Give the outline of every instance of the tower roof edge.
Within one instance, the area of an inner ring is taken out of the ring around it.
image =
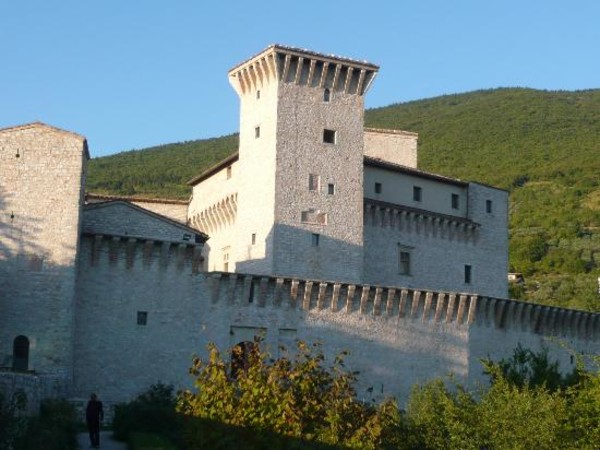
[[[335,62],[354,66],[374,71],[379,71],[379,66],[364,60],[359,60],[332,54],[321,53],[306,49],[278,44],[271,44],[260,52],[232,67],[228,72],[230,75],[254,60],[265,56],[270,53],[280,53],[319,59],[326,61]]]

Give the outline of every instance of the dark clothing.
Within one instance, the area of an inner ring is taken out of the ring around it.
[[[90,438],[91,446],[96,448],[99,447],[99,441],[100,421],[103,420],[103,407],[102,402],[93,399],[88,402],[86,410],[86,420]]]

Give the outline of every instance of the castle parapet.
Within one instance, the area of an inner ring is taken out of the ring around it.
[[[212,272],[206,274],[210,287],[211,302],[242,307],[271,308],[306,311],[314,313],[357,314],[378,317],[382,320],[416,321],[433,325],[465,327],[476,326],[512,329],[550,336],[569,337],[585,340],[595,340],[600,338],[600,314],[552,307],[512,300],[479,296],[475,294],[434,291],[397,287],[365,285],[280,277],[273,277],[234,273]]]
[[[332,55],[326,55],[302,49],[277,45],[272,45],[267,48],[257,55],[231,69],[229,73],[229,80],[239,96],[247,93],[257,91],[263,86],[276,80],[282,82],[328,89],[349,94],[364,95],[369,88],[379,68],[370,63]]]

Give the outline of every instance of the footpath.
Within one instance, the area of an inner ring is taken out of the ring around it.
[[[100,449],[107,450],[126,450],[128,446],[124,443],[112,439],[112,431],[100,431]],[[88,433],[78,433],[78,441],[79,449],[83,450],[91,448],[90,441]]]

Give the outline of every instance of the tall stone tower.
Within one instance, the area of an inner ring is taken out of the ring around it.
[[[274,45],[230,70],[229,79],[241,100],[239,163],[239,193],[233,254],[238,272],[309,277],[359,282],[363,276],[363,133],[364,97],[379,68],[369,63],[292,48]]]
[[[72,377],[73,360],[74,304],[78,244],[81,225],[81,209],[83,204],[85,168],[89,156],[85,137],[40,123],[0,129],[0,366],[18,371],[34,371],[41,376],[50,376],[68,382]]]

